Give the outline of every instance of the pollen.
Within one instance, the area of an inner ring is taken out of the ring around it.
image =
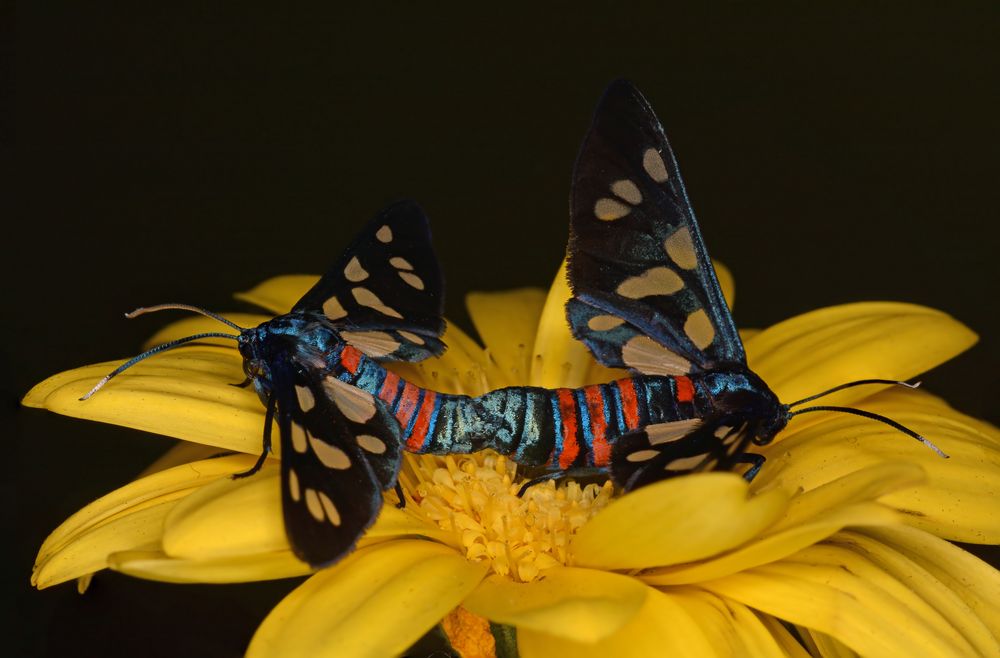
[[[496,453],[485,451],[474,455],[437,457],[424,455],[409,461],[399,479],[415,505],[416,513],[443,529],[456,533],[468,559],[477,562],[488,562],[493,572],[518,582],[530,582],[538,578],[546,569],[567,563],[569,544],[572,537],[587,521],[611,501],[613,490],[611,483],[581,485],[569,479],[557,484],[551,480],[529,487],[522,497],[517,495],[526,478],[518,477],[516,464]]]

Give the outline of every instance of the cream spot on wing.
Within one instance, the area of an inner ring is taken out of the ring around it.
[[[308,434],[305,428],[298,424],[293,422],[290,427],[290,436],[293,448],[297,453],[306,453],[308,446]]]
[[[702,453],[702,454],[675,459],[666,465],[665,470],[670,471],[684,471],[693,469],[703,462],[708,455],[708,453]]]
[[[323,312],[326,317],[331,320],[336,320],[347,316],[347,312],[341,304],[336,296],[333,296],[324,303],[322,307]]]
[[[327,376],[323,381],[324,388],[340,410],[349,420],[360,423],[370,420],[376,414],[376,408],[373,396],[365,391],[344,382],[332,376]]]
[[[386,444],[381,440],[374,436],[365,434],[361,434],[356,437],[357,442],[360,447],[368,452],[375,454],[382,454],[386,452],[387,448]]]
[[[316,521],[323,521],[325,517],[322,504],[317,493],[317,491],[311,488],[307,488],[305,491],[305,500],[307,508],[310,513]]]
[[[288,482],[289,494],[293,501],[297,502],[301,499],[301,495],[299,479],[296,473],[293,469],[290,469],[288,475]]]
[[[311,390],[307,387],[299,385],[295,385],[295,390],[300,408],[303,412],[309,412],[315,405],[315,398]]]
[[[659,152],[654,148],[648,148],[643,155],[643,167],[648,175],[657,183],[663,183],[667,181],[668,177],[668,173],[663,160]]]
[[[714,432],[714,437],[721,439],[725,438],[727,434],[731,431],[732,428],[728,426],[722,425],[717,428]]]
[[[630,453],[626,456],[626,460],[630,462],[640,462],[649,460],[658,455],[660,451],[654,450],[650,450],[641,450]]]
[[[339,470],[344,470],[350,468],[351,464],[350,458],[344,451],[321,440],[314,437],[310,437],[310,446],[317,457],[323,464],[329,468]]]
[[[664,248],[667,254],[676,265],[684,269],[691,270],[696,268],[698,264],[690,231],[688,227],[682,227],[670,235],[664,242]]]
[[[689,361],[664,347],[645,335],[638,335],[629,340],[622,348],[622,359],[627,366],[645,374],[664,375],[684,375],[689,373],[691,365]]]
[[[349,281],[354,282],[358,282],[366,279],[369,275],[367,271],[361,266],[357,257],[352,257],[345,268],[344,271],[345,278]]]
[[[590,329],[597,331],[607,331],[623,324],[625,320],[613,315],[599,315],[593,317],[588,320],[587,324]]]
[[[396,332],[402,337],[412,343],[419,345],[425,344],[425,340],[420,336],[411,332],[401,330]]]
[[[411,263],[404,258],[396,256],[389,259],[389,263],[396,269],[411,270],[415,270]]]
[[[594,212],[597,218],[605,221],[616,220],[626,216],[630,211],[630,207],[614,199],[606,198],[601,198],[595,203]]]
[[[384,304],[373,292],[366,288],[362,287],[356,287],[351,290],[353,295],[358,304],[371,308],[385,315],[397,318],[402,320],[402,315],[392,308]]]
[[[326,516],[332,525],[336,526],[340,526],[341,522],[341,518],[338,510],[330,498],[323,492],[319,492],[319,499]]]
[[[415,274],[409,272],[401,271],[397,273],[407,284],[419,290],[423,290],[425,286],[423,280]]]
[[[384,332],[372,331],[360,331],[356,332],[348,331],[343,331],[339,333],[343,339],[350,344],[367,355],[376,358],[388,355],[395,351],[401,344],[389,334]]]
[[[614,182],[611,186],[611,190],[615,195],[633,205],[637,205],[642,202],[642,195],[639,189],[633,181],[625,179]]]
[[[375,233],[376,237],[380,242],[385,243],[389,243],[393,238],[393,234],[391,229],[388,225],[384,225]]]
[[[690,314],[684,324],[684,330],[687,335],[699,349],[704,349],[713,342],[715,334],[715,330],[705,311],[701,309]]]
[[[743,424],[738,431],[734,432],[722,441],[724,446],[732,446],[736,445],[743,436],[746,425],[747,424]],[[730,448],[730,452],[732,451]]]
[[[629,278],[620,283],[616,290],[619,295],[631,299],[639,299],[647,296],[673,294],[683,289],[684,285],[683,281],[678,274],[668,267],[658,266],[647,270],[640,275]]]
[[[699,427],[701,423],[700,419],[685,420],[656,424],[648,426],[645,429],[650,445],[658,445],[675,441],[682,439]]]

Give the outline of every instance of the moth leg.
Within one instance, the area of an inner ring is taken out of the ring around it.
[[[247,376],[242,382],[238,383],[230,383],[229,385],[234,387],[241,388],[245,388],[251,384],[253,380],[251,377]]]
[[[396,505],[397,508],[401,509],[405,508],[406,502],[403,490],[398,480],[396,481],[394,488],[396,494],[397,494],[399,501]]]
[[[735,463],[739,463],[752,464],[751,468],[746,471],[743,475],[743,477],[747,482],[751,482],[756,476],[767,459],[764,456],[752,453],[743,453],[735,458]]]
[[[583,467],[584,468],[577,468],[566,471],[554,471],[529,480],[522,485],[518,492],[518,497],[522,497],[529,488],[547,481],[571,477],[583,477],[606,473],[604,469]]]
[[[277,397],[273,394],[268,400],[266,411],[262,443],[262,451],[256,462],[249,470],[231,475],[232,479],[239,479],[251,476],[258,472],[262,467],[272,450],[271,439],[273,420],[277,404]]]

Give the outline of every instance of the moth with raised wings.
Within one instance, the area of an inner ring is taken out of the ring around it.
[[[568,277],[573,294],[565,309],[574,336],[585,343],[597,360],[605,366],[630,369],[633,377],[576,389],[511,388],[494,391],[476,400],[481,416],[494,418],[488,445],[524,465],[545,467],[548,477],[609,471],[617,484],[628,490],[672,476],[703,470],[730,470],[740,463],[751,465],[744,475],[751,480],[765,462],[763,456],[747,452],[751,444],[764,445],[772,441],[794,415],[822,410],[857,414],[888,424],[938,450],[927,440],[890,419],[856,408],[799,405],[848,386],[905,383],[875,379],[852,382],[785,405],[747,365],[744,350],[704,245],[673,153],[657,117],[641,94],[629,81],[616,81],[605,92],[580,150],[572,179]]]

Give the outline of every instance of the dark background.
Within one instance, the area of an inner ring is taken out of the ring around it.
[[[143,304],[180,300],[219,310],[239,308],[229,296],[275,274],[324,271],[360,225],[384,203],[404,196],[420,200],[432,219],[438,253],[450,280],[448,316],[468,328],[461,302],[466,291],[548,284],[564,250],[570,168],[595,103],[607,82],[622,75],[634,79],[656,108],[677,152],[710,251],[737,275],[737,324],[761,327],[809,309],[856,300],[887,299],[921,303],[950,312],[983,335],[981,345],[926,377],[927,386],[969,413],[997,421],[996,255],[997,187],[996,3],[880,6],[839,2],[835,8],[767,9],[740,3],[721,9],[643,8],[618,2],[556,11],[453,8],[431,13],[432,4],[393,4],[260,14],[242,6],[198,9],[23,5],[17,17],[15,112],[3,103],[3,117],[16,123],[17,157],[9,176],[20,209],[5,214],[7,305],[3,327],[3,391],[17,440],[4,493],[16,506],[4,587],[17,598],[22,653],[33,655],[239,655],[262,616],[295,582],[212,587],[160,585],[104,572],[82,598],[71,583],[38,593],[27,586],[33,554],[46,534],[77,508],[130,478],[170,444],[163,438],[17,407],[17,400],[34,383],[60,370],[135,353],[142,341],[174,316],[123,321],[122,312]],[[5,154],[15,131],[5,129]]]

